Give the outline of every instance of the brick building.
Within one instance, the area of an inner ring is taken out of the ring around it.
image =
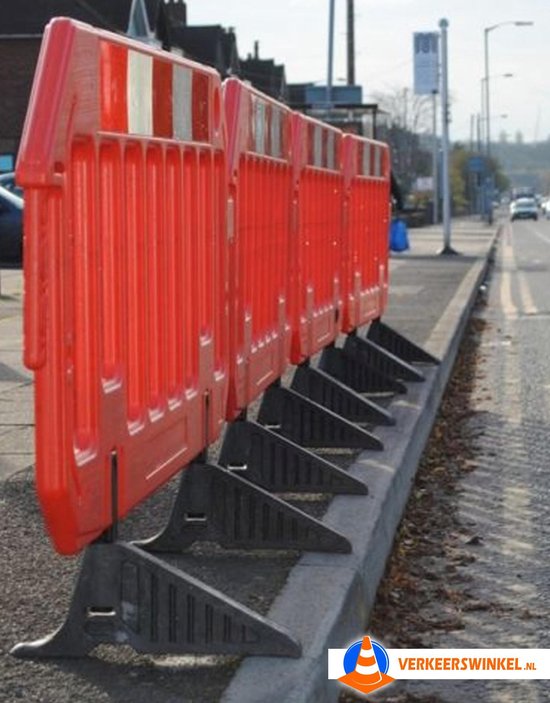
[[[0,171],[11,170],[18,148],[43,32],[46,25],[53,17],[60,16],[70,17],[107,30],[124,33],[161,46],[168,45],[170,41],[169,29],[173,24],[185,22],[185,4],[180,0],[95,0],[4,0],[0,4],[0,89],[2,96],[0,103]]]
[[[284,100],[286,89],[284,66],[275,64],[273,60],[259,59],[257,52],[243,61],[239,59],[235,31],[218,26],[189,26],[187,18],[187,6],[184,0],[1,0],[0,5],[0,89],[2,97],[0,101],[0,172],[12,170],[17,153],[44,27],[55,16],[70,17],[103,29],[124,34],[188,57],[217,69],[222,77],[240,76],[275,98]]]

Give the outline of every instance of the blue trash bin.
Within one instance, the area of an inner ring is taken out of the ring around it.
[[[398,218],[391,220],[390,231],[390,250],[396,252],[401,252],[409,249],[408,230],[404,220]]]

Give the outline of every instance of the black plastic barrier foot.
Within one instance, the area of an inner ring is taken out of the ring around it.
[[[339,348],[332,346],[324,349],[319,360],[319,368],[360,393],[378,393],[403,394],[407,392],[406,386],[401,382],[372,366],[364,355],[358,350],[353,350],[349,348]]]
[[[425,379],[423,374],[416,368],[369,339],[362,338],[356,335],[349,335],[346,339],[343,347],[345,352],[356,357],[362,358],[370,367],[375,369],[387,376],[404,381],[413,382],[423,382]]]
[[[116,542],[107,544],[93,544],[86,550],[67,619],[60,629],[48,637],[35,642],[17,644],[10,653],[19,658],[84,657],[99,644],[128,644],[138,652],[156,654],[248,654],[299,657],[302,649],[288,632],[225,595],[129,543]]]
[[[278,432],[282,435],[303,446],[314,448],[349,448],[383,450],[383,444],[376,436],[306,397],[294,390],[274,385],[266,389],[258,415],[258,422]]]
[[[177,552],[200,540],[214,541],[227,548],[285,549],[350,553],[351,545],[345,537],[302,511],[223,467],[209,464],[194,463],[182,471],[180,486],[167,525],[159,535],[139,545],[150,551]]]
[[[353,422],[361,422],[376,425],[394,425],[395,421],[390,413],[384,408],[358,393],[351,388],[322,370],[304,364],[297,367],[291,385],[292,389],[325,407]]]
[[[376,320],[370,326],[366,337],[401,359],[411,363],[421,363],[438,365],[441,362],[435,357],[394,330],[380,320]]]
[[[228,425],[218,463],[270,491],[299,493],[304,492],[344,494],[367,494],[368,490],[366,485],[340,468],[273,431],[254,422],[239,420]]]

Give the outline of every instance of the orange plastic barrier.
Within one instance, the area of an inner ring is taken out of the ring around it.
[[[231,365],[228,418],[233,418],[268,386],[281,376],[288,362],[290,347],[290,330],[288,305],[292,191],[291,124],[292,114],[289,109],[236,79],[230,79],[224,83],[224,100],[228,138],[227,158],[229,179],[228,213],[229,237],[229,254]]]
[[[388,263],[390,207],[390,167],[388,145],[346,133],[343,139],[345,183],[346,192],[345,203],[342,289],[344,302],[343,317],[343,331],[348,332],[381,316],[387,304],[388,290]]]
[[[36,374],[36,469],[38,493],[49,532],[59,552],[72,554],[94,539],[192,459],[220,432],[225,412],[227,385],[225,219],[226,172],[220,79],[213,70],[70,20],[57,18],[46,30],[23,137],[16,177],[25,190],[25,361]]]
[[[292,334],[291,361],[297,365],[330,343],[336,338],[341,326],[341,294],[340,285],[342,253],[343,190],[344,186],[342,166],[342,133],[335,128],[309,117],[296,113],[293,117],[293,155],[296,192],[295,199],[293,254],[291,266],[292,316]]]

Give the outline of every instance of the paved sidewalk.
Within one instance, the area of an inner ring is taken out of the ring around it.
[[[153,657],[138,655],[123,648],[101,648],[88,660],[71,662],[34,662],[14,660],[6,653],[16,641],[44,636],[63,621],[79,560],[57,557],[44,534],[33,488],[32,387],[29,374],[21,365],[21,272],[1,271],[3,297],[0,301],[0,501],[5,515],[1,525],[0,562],[4,584],[0,602],[4,615],[0,623],[0,703],[21,700],[45,703],[121,701],[167,703],[220,700],[244,703],[265,703],[269,700],[247,685],[251,675],[275,663],[269,658],[247,658],[234,676],[240,661],[231,657]],[[454,224],[453,245],[463,256],[442,258],[434,254],[442,242],[441,227],[410,231],[411,251],[392,257],[390,306],[385,321],[433,353],[452,361],[464,319],[483,271],[495,230],[476,222],[462,221]],[[351,588],[346,579],[355,555],[324,555],[325,563],[314,555],[306,555],[297,563],[298,554],[255,555],[200,551],[172,560],[189,572],[288,627],[302,641],[306,655],[293,663],[297,672],[309,656],[308,667],[318,667],[315,651],[325,651],[325,644],[314,620],[323,618],[320,610],[306,623],[306,613],[295,614],[290,626],[275,616],[292,617],[287,603],[298,574],[305,575],[312,568],[331,575],[324,597],[345,597],[338,589]],[[124,539],[143,537],[156,531],[165,518],[173,490],[171,486],[142,507],[122,527]],[[283,674],[278,683],[277,701],[333,701],[337,690],[327,684],[312,697]],[[436,411],[436,400],[445,378],[437,376],[432,395],[424,397],[427,389],[414,391],[397,405],[403,417],[414,409],[416,422],[422,421],[419,409],[423,399],[431,401],[430,418]],[[333,500],[326,519],[335,520],[348,497]],[[404,449],[394,428],[388,455],[396,456]],[[376,581],[364,596],[363,617],[374,598]],[[365,471],[369,462],[362,456],[349,470]],[[348,615],[349,624],[360,632],[362,624]],[[364,499],[374,500],[377,490]],[[283,594],[274,600],[286,582]]]
[[[23,287],[22,272],[18,270],[2,270],[0,274],[0,481],[18,471],[32,466],[34,461],[33,417],[32,404],[32,375],[23,365],[22,354],[22,293]]]

